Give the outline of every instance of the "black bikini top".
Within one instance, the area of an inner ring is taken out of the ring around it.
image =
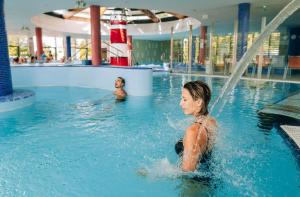
[[[175,145],[175,150],[178,155],[181,155],[183,152],[184,148],[183,143],[183,139],[181,138]],[[206,132],[207,138],[206,149],[203,154],[202,157],[203,158],[205,158],[208,154],[209,156],[210,151],[208,151],[208,146],[210,138],[209,139],[208,131],[206,127],[204,127]],[[193,122],[201,125],[200,126],[201,128],[202,124],[206,117],[204,116],[200,117],[202,118],[198,118]]]

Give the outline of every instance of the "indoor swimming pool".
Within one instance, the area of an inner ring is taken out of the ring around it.
[[[266,82],[261,85],[251,81],[242,80],[230,96],[222,112],[217,118],[219,129],[216,143],[209,172],[198,172],[206,179],[194,180],[180,174],[175,168],[178,158],[174,150],[174,143],[183,136],[184,129],[192,120],[186,117],[179,106],[182,85],[189,80],[203,80],[212,88],[213,100],[215,100],[224,84],[225,79],[217,78],[193,77],[182,75],[171,75],[158,73],[153,76],[153,96],[137,97],[131,96],[124,102],[116,102],[111,91],[91,88],[61,87],[27,87],[36,93],[35,102],[32,106],[10,112],[0,113],[0,196],[238,196],[300,196],[300,164],[297,153],[287,138],[275,127],[269,130],[258,127],[260,121],[257,111],[264,107],[300,90],[300,85],[284,83]],[[147,169],[147,176],[141,176],[139,169]]]

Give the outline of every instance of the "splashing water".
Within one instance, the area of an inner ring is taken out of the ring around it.
[[[176,130],[184,131],[193,120],[193,117],[189,117],[182,119],[177,119],[177,120],[173,118],[170,117],[169,114],[166,114],[167,122],[170,127]]]
[[[208,174],[205,172],[200,172],[196,171],[192,172],[186,172],[182,171],[180,167],[171,163],[170,162],[167,158],[163,158],[155,161],[150,165],[149,166],[145,166],[137,170],[137,173],[141,176],[143,176],[148,177],[152,179],[161,178],[168,178],[172,179],[180,177],[187,177],[204,176]]]
[[[143,167],[142,168],[138,170],[138,174],[144,176],[146,176],[152,178],[158,178],[162,177],[169,178],[175,178],[181,175],[182,173],[181,169],[179,168],[175,165],[171,164],[169,160],[167,158],[163,158],[154,162],[152,165]]]
[[[293,0],[283,8],[273,20],[268,24],[264,30],[258,37],[254,43],[246,52],[241,59],[237,64],[233,72],[227,81],[222,89],[220,94],[211,107],[210,111],[213,112],[213,111],[218,109],[216,117],[217,116],[219,116],[227,100],[226,99],[227,97],[235,87],[241,77],[245,71],[248,65],[251,61],[253,57],[261,46],[266,38],[270,36],[273,31],[291,15],[300,8],[300,1],[298,0]]]

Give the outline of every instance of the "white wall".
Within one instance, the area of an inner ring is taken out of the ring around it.
[[[65,86],[84,87],[104,89],[114,91],[114,82],[116,78],[120,76],[124,78],[126,82],[125,90],[127,91],[128,95],[137,96],[147,96],[152,95],[152,69],[121,68],[119,67],[27,67],[21,66],[23,67],[12,67],[13,87],[25,87],[48,86]]]

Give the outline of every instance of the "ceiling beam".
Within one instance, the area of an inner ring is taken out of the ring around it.
[[[82,17],[73,16],[67,19],[70,20],[79,21],[86,22],[90,22],[90,18],[86,18]]]
[[[172,12],[164,12],[170,14],[174,16],[179,19],[183,19],[187,17],[187,16],[176,13]]]
[[[68,19],[70,20],[79,21],[86,22],[90,22],[90,18],[86,18],[82,17],[72,16],[72,17]],[[108,20],[101,19],[101,22],[106,23],[108,23],[110,21]]]
[[[142,12],[147,16],[155,23],[161,22],[160,21],[160,20],[154,13],[149,10],[145,9],[141,9],[141,13]]]
[[[66,19],[70,19],[71,18],[78,13],[84,10],[86,8],[74,8],[76,9],[72,9],[68,10],[68,12],[64,14],[63,13],[63,18]]]

